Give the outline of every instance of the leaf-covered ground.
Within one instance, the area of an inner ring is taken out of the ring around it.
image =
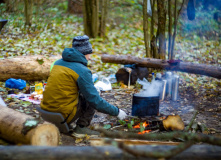
[[[0,34],[0,59],[12,58],[16,56],[37,55],[52,55],[61,54],[64,48],[71,47],[72,38],[79,35],[83,35],[83,21],[82,16],[70,15],[66,13],[66,1],[49,7],[42,6],[40,15],[34,17],[32,26],[28,29],[24,27],[24,18],[23,14],[8,13],[4,12],[4,4],[0,5],[1,14],[0,19],[8,19],[9,21]],[[100,77],[105,77],[116,72],[122,65],[103,63],[101,62],[100,55],[104,53],[111,54],[118,54],[133,55],[139,57],[145,57],[145,50],[143,38],[142,19],[142,11],[139,5],[133,8],[133,12],[128,8],[118,7],[111,3],[111,11],[109,15],[109,19],[107,29],[107,35],[105,39],[98,38],[94,39],[90,39],[94,52],[89,67],[93,73],[98,73]],[[179,89],[180,97],[179,101],[175,102],[168,100],[160,102],[160,113],[167,114],[179,114],[187,125],[193,115],[194,109],[200,112],[195,121],[208,127],[208,134],[220,136],[221,128],[221,84],[220,80],[214,78],[192,74],[176,72],[180,77],[180,84]],[[220,34],[219,26],[212,18],[212,13],[197,12],[196,21],[189,22],[186,18],[185,13],[183,14],[178,27],[178,35],[176,39],[175,52],[177,59],[197,63],[201,63],[218,66],[221,66],[221,57]],[[112,104],[116,105],[124,110],[129,114],[131,113],[132,97],[133,93],[138,90],[136,88],[132,89],[123,88],[118,84],[114,84],[112,91],[100,93],[102,97]],[[38,113],[35,109],[35,105],[14,99],[7,99],[7,88],[4,87],[4,82],[0,82],[0,93],[3,98],[9,107],[33,116],[38,117]],[[92,124],[107,124],[117,120],[115,117],[111,117],[97,112],[94,118]],[[72,137],[62,135],[62,145],[76,145]],[[80,145],[89,145],[86,143],[80,143]],[[36,82],[28,82],[32,85]],[[158,72],[156,69],[152,72]],[[205,18],[200,18],[202,16]]]

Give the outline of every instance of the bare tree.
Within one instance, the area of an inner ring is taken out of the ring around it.
[[[151,57],[149,50],[149,43],[150,39],[148,34],[149,32],[148,22],[147,7],[148,3],[147,1],[149,0],[144,0],[143,3],[143,25],[144,39],[146,51],[146,57]]]
[[[108,12],[108,10],[109,0],[85,0],[83,1],[84,17],[84,33],[90,37],[94,38],[100,36],[98,37],[103,37],[105,36],[106,20]]]
[[[166,42],[165,39],[165,35],[166,19],[166,10],[165,1],[163,0],[157,0],[158,16],[158,32],[159,34],[157,38],[159,38],[159,58],[161,59],[165,59],[166,48],[165,46]]]
[[[24,0],[25,6],[25,25],[31,26],[32,22],[32,18],[33,12],[32,14],[33,10],[33,0]]]
[[[182,3],[180,8],[177,13],[177,0],[175,0],[174,16],[174,23],[173,28],[174,30],[172,40],[171,48],[169,53],[168,54],[170,59],[173,59],[174,57],[174,51],[175,41],[177,30],[177,25],[179,17],[179,16],[183,8],[185,1],[186,0],[182,0]]]

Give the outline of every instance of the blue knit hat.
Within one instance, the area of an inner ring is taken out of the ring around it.
[[[86,35],[82,36],[78,36],[73,38],[72,47],[76,49],[80,52],[85,55],[87,54],[91,54],[93,52],[92,50],[92,46],[90,42],[89,41],[89,37]]]

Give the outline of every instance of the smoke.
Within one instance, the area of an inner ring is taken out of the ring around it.
[[[145,78],[142,80],[138,79],[137,82],[138,83],[142,85],[143,87],[141,91],[141,92],[135,94],[136,96],[145,97],[154,97],[159,96],[160,92],[162,88],[162,83],[163,82],[154,80],[150,82],[148,82]]]

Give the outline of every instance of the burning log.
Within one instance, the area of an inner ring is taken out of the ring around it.
[[[167,70],[178,71],[196,74],[204,75],[216,78],[221,79],[221,67],[203,64],[196,64],[189,62],[182,62],[182,61],[178,63],[168,63],[167,61],[159,59],[149,58],[139,58],[134,56],[118,55],[111,55],[103,54],[101,58],[104,63],[108,63],[127,64],[135,64],[138,66],[152,68],[166,69]]]
[[[21,144],[37,145],[44,146],[57,146],[59,141],[59,132],[56,126],[54,125],[46,122],[42,123],[30,116],[23,113],[21,113],[7,107],[4,107],[0,105],[0,137],[10,142]]]

